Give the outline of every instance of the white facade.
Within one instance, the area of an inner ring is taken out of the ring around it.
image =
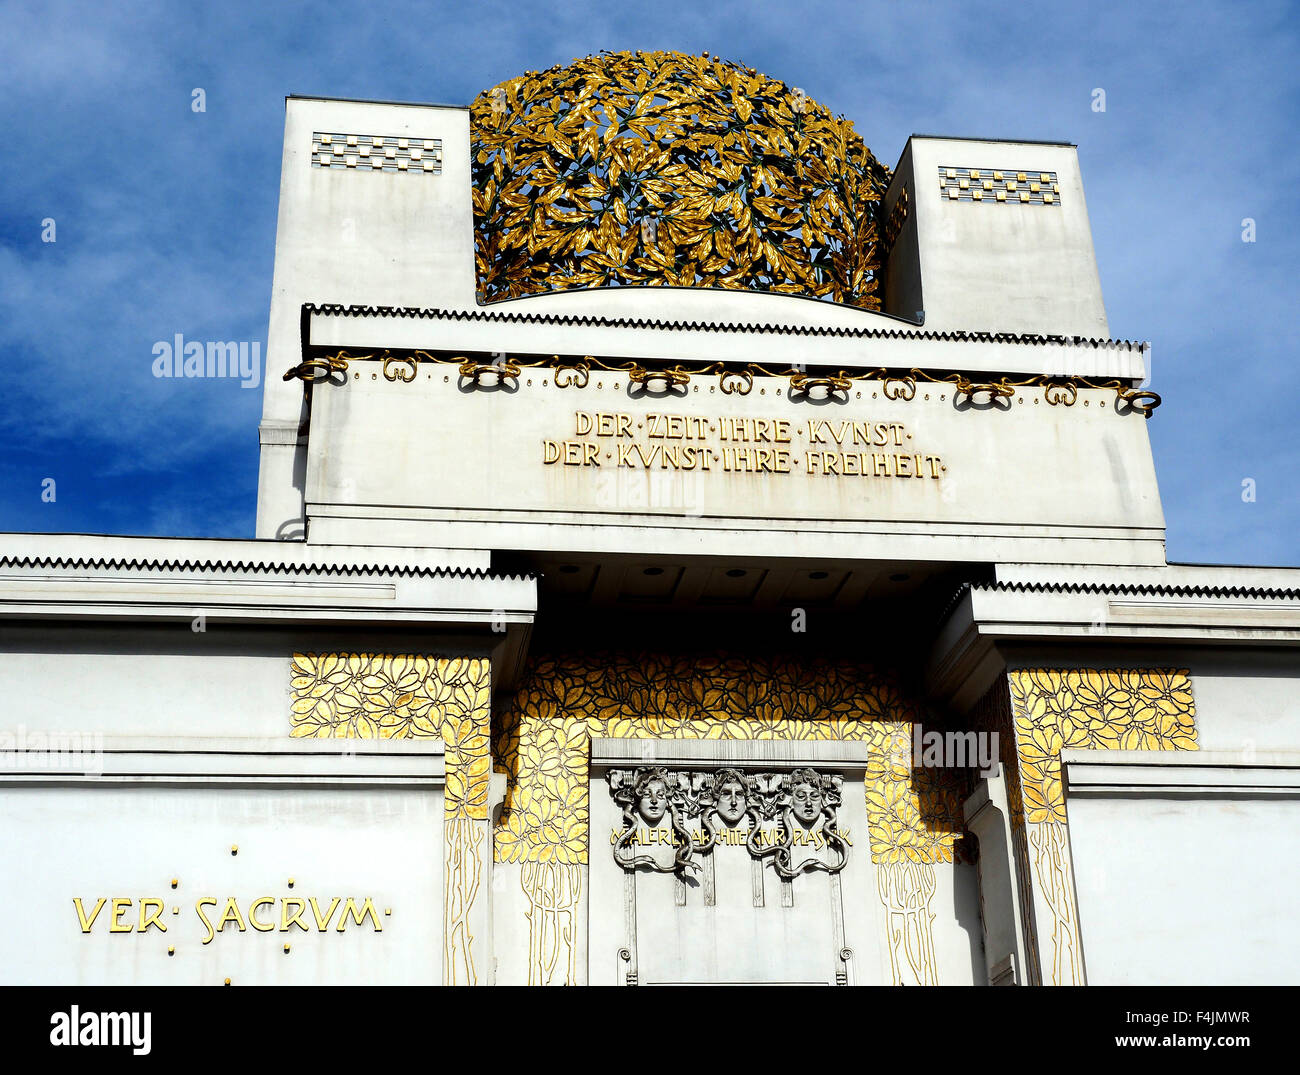
[[[685,288],[616,288],[477,302],[468,109],[295,98],[288,101],[265,389],[256,541],[0,536],[0,799],[7,820],[0,905],[29,927],[0,941],[0,975],[8,983],[595,983],[816,981],[837,984],[1295,983],[1300,944],[1290,924],[1300,780],[1300,569],[1166,565],[1163,517],[1147,431],[1146,348],[1109,337],[1074,146],[915,136],[904,149],[883,206],[903,221],[885,259],[882,313],[789,295]],[[922,727],[999,736],[993,768],[933,773],[908,751]],[[405,169],[319,164],[348,137],[395,142]],[[657,822],[638,791],[654,770],[672,804]],[[735,779],[750,813],[722,824],[718,796]],[[822,812],[800,828],[793,802],[811,786]],[[672,819],[700,845],[683,868]],[[801,389],[784,367],[827,381]]]

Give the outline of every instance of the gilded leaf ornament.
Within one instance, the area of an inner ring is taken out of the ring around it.
[[[1194,702],[1188,670],[1153,669],[1135,670],[1072,670],[1026,669],[1009,674],[1023,809],[1027,822],[1067,822],[1061,779],[1060,751],[1067,748],[1141,750],[1193,750],[1198,749]]]
[[[710,656],[693,658],[659,655],[604,654],[535,657],[496,732],[493,747],[494,765],[507,774],[506,800],[495,834],[496,861],[586,863],[588,852],[588,763],[591,737],[860,741],[872,745],[865,790],[871,853],[874,861],[951,862],[963,829],[961,803],[966,793],[957,770],[928,769],[912,774],[910,731],[921,715],[890,679],[864,670],[853,660]]]
[[[424,737],[444,739],[446,752],[446,818],[486,819],[489,771],[490,662],[483,658],[445,658],[404,654],[335,653],[293,655],[291,670],[291,737],[379,739]]]
[[[608,52],[512,79],[480,94],[470,106],[478,284],[486,302],[556,290],[625,285],[716,287],[802,294],[876,310],[880,269],[879,210],[891,174],[871,153],[850,123],[780,81],[721,59],[670,52]]]

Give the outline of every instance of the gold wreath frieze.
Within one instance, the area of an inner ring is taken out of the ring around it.
[[[383,361],[383,375],[389,382],[400,381],[408,384],[416,378],[418,366],[417,362],[413,357],[405,356],[386,356]]]
[[[628,370],[629,382],[641,386],[651,393],[659,393],[668,391],[675,387],[685,386],[690,380],[690,373],[679,367],[648,369],[635,364]]]
[[[457,371],[461,377],[471,380],[477,387],[488,388],[496,387],[509,382],[516,382],[522,371],[518,364],[510,360],[485,362],[469,359],[460,364]]]
[[[916,378],[912,376],[897,377],[893,376],[885,376],[882,388],[883,392],[887,399],[896,400],[900,398],[910,402],[914,397],[916,392]]]
[[[958,394],[965,397],[969,400],[974,401],[976,396],[987,396],[988,402],[1000,398],[1014,397],[1014,387],[1005,381],[984,383],[974,383],[964,377],[959,376],[955,383]]]
[[[339,355],[322,358],[306,359],[288,370],[283,377],[285,381],[298,378],[310,383],[328,380],[333,373],[346,371],[348,367],[348,359],[342,351]]]
[[[797,372],[790,377],[790,391],[792,395],[806,395],[812,399],[827,398],[836,393],[846,393],[852,388],[852,380],[842,372],[820,376],[812,376],[804,372]]]
[[[355,355],[345,350],[305,360],[284,373],[285,381],[296,377],[313,383],[328,379],[334,372],[345,372],[353,362],[382,361],[386,380],[408,383],[416,379],[420,364],[457,365],[459,374],[483,388],[508,381],[516,383],[524,368],[553,370],[556,387],[588,388],[592,370],[627,375],[629,384],[657,393],[686,385],[693,377],[716,376],[723,394],[748,395],[758,377],[788,379],[791,398],[848,392],[854,383],[879,382],[881,393],[889,400],[913,401],[920,384],[953,385],[954,395],[972,400],[982,395],[989,400],[1014,398],[1017,389],[1042,388],[1045,401],[1053,406],[1074,406],[1080,389],[1109,390],[1130,409],[1148,418],[1161,402],[1160,394],[1116,379],[1098,381],[1087,378],[1040,375],[978,383],[962,373],[934,374],[918,368],[865,367],[815,373],[803,368],[776,364],[711,362],[701,363],[676,362],[670,366],[649,367],[635,360],[602,360],[591,355],[493,358],[420,351]]]

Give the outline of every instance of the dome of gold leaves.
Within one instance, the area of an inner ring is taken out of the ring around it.
[[[879,308],[879,205],[890,176],[848,122],[781,82],[727,61],[672,52],[605,53],[513,79],[477,96],[471,107],[477,273],[483,299],[490,301],[557,290],[626,285],[717,287],[809,295],[867,308]]]

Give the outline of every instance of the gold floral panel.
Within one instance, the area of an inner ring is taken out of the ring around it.
[[[1194,750],[1198,749],[1194,702],[1188,670],[1073,670],[1029,669],[1010,673],[1018,767],[1025,820],[1032,823],[1067,821],[1059,755],[1064,748],[1149,750]]]
[[[733,288],[810,295],[872,309],[879,308],[878,209],[891,174],[871,153],[850,123],[786,84],[732,62],[674,52],[607,52],[508,80],[476,97],[470,108],[477,268],[480,289],[487,302],[554,290],[625,285]]]
[[[582,863],[588,861],[588,768],[591,737],[858,741],[871,746],[865,793],[871,854],[874,862],[951,862],[962,831],[963,774],[955,770],[923,769],[914,781],[911,766],[911,729],[921,714],[891,679],[863,669],[857,660],[714,656],[699,658],[610,654],[594,656],[545,656],[534,659],[497,731],[493,744],[494,764],[508,775],[506,799],[495,834],[496,861]]]
[[[404,654],[334,653],[294,655],[291,668],[291,736],[296,737],[381,739],[430,737],[444,740],[446,752],[446,791],[445,814],[448,819],[486,819],[489,775],[490,697],[490,662],[485,658],[451,658]]]

